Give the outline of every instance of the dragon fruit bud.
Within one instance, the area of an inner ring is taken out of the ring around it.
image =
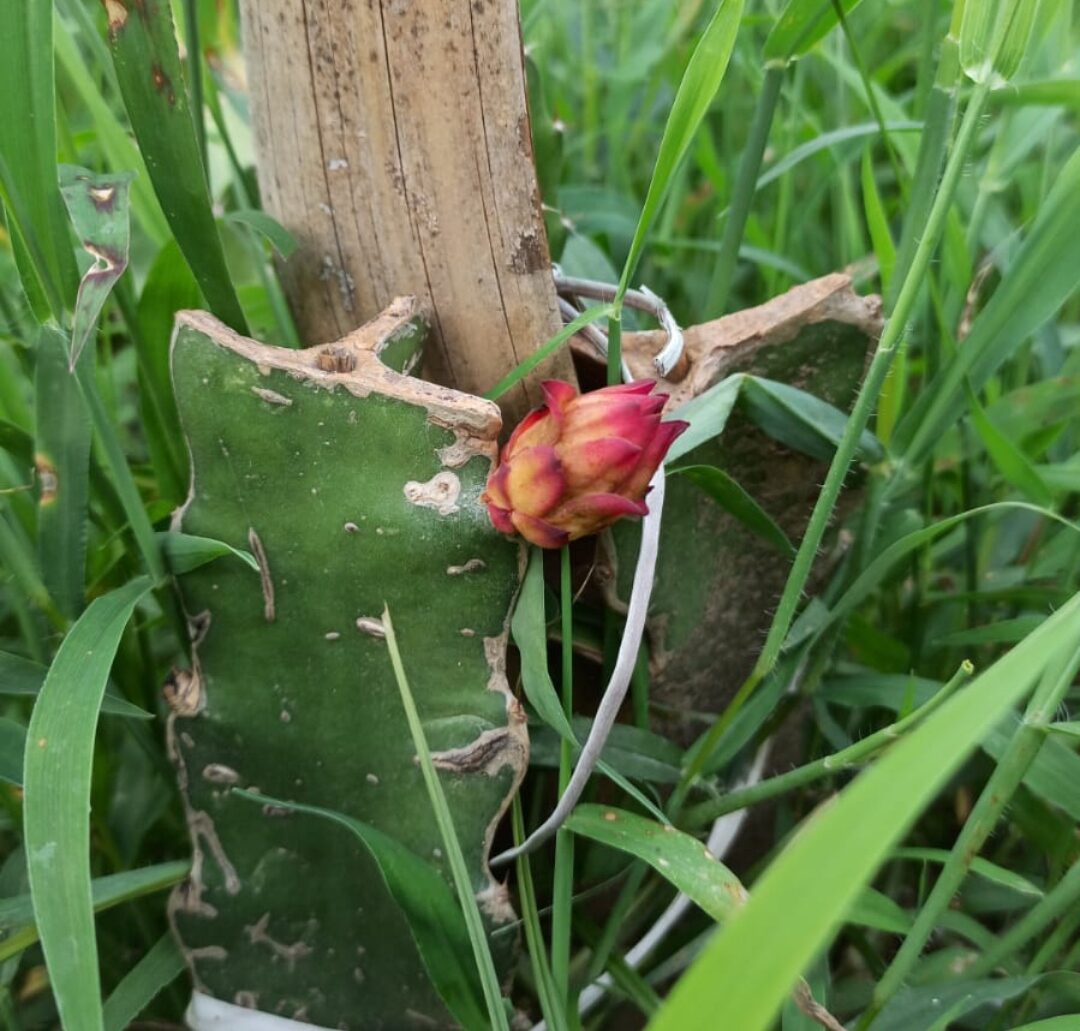
[[[690,425],[680,420],[660,421],[667,395],[652,393],[655,383],[643,381],[609,387],[581,395],[566,382],[552,380],[542,383],[546,403],[526,416],[511,434],[482,496],[493,524],[501,533],[518,534],[542,548],[558,548],[571,541],[597,532],[624,516],[642,516],[648,512],[644,499],[651,479],[675,439]]]

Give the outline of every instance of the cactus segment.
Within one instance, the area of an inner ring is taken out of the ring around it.
[[[178,406],[191,456],[192,490],[172,529],[222,541],[255,557],[259,572],[229,557],[181,576],[181,595],[194,632],[192,666],[174,675],[168,736],[195,848],[192,875],[170,900],[170,916],[200,997],[297,1021],[340,1029],[450,1026],[450,1014],[430,983],[405,919],[364,847],[341,825],[293,810],[255,805],[230,793],[232,786],[341,813],[391,836],[450,880],[400,701],[378,615],[390,605],[406,667],[483,913],[492,931],[515,919],[505,890],[486,866],[494,830],[526,768],[528,747],[523,710],[509,692],[504,670],[509,610],[522,573],[523,548],[494,532],[478,499],[496,454],[500,417],[495,404],[399,374],[381,359],[409,368],[424,326],[412,299],[400,299],[364,327],[333,344],[298,351],[269,347],[241,337],[204,312],[179,313],[170,357]],[[494,937],[496,954],[513,951],[513,933]]]

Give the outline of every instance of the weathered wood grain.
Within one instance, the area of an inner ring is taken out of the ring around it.
[[[301,246],[282,271],[302,334],[309,343],[337,339],[364,322],[400,294],[416,294],[430,310],[433,334],[426,371],[434,380],[474,394],[486,390],[560,328],[533,161],[517,3],[511,0],[244,0],[242,7],[262,205],[295,234]],[[553,375],[572,379],[569,356],[564,353],[499,402],[512,419],[539,401],[538,379]]]

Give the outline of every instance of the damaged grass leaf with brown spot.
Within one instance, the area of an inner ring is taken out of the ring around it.
[[[69,368],[73,370],[83,349],[96,331],[98,320],[109,292],[127,267],[130,235],[128,194],[133,172],[99,175],[80,167],[60,165],[61,192],[75,231],[85,251],[93,257],[94,263],[82,277],[72,322]]]

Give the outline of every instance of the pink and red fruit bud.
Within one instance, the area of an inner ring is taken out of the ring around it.
[[[666,395],[652,393],[654,382],[642,381],[609,387],[581,395],[568,383],[553,380],[542,383],[546,404],[527,415],[513,431],[482,496],[494,526],[503,533],[518,534],[542,548],[558,548],[575,539],[598,532],[624,516],[642,516],[648,512],[644,499],[650,481],[674,440],[690,425],[684,421],[661,421]]]

